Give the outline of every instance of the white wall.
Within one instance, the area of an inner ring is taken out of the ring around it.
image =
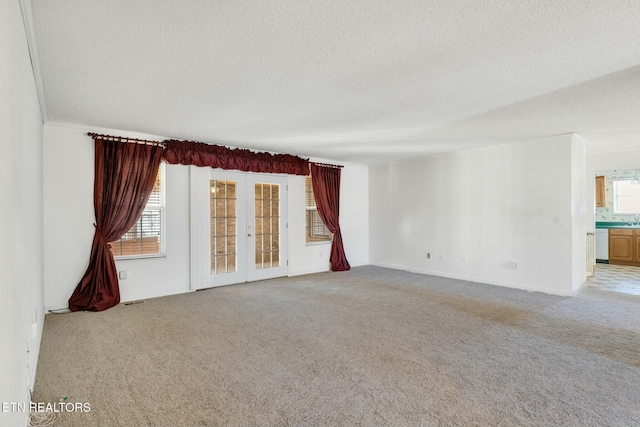
[[[45,256],[45,306],[49,309],[68,308],[68,300],[88,266],[90,250],[94,233],[95,216],[93,206],[94,152],[93,139],[87,135],[88,131],[124,136],[161,140],[165,138],[111,129],[91,128],[52,123],[44,125],[44,207],[45,229],[44,242]],[[166,257],[131,260],[122,260],[115,262],[119,271],[127,270],[127,279],[120,281],[121,302],[180,293],[189,291],[189,212],[188,167],[177,165],[165,165],[166,217]]]
[[[45,229],[44,245],[45,251],[45,307],[54,309],[66,308],[70,296],[86,270],[94,231],[93,192],[93,140],[87,135],[88,131],[116,135],[160,140],[164,137],[139,134],[120,130],[83,127],[50,123],[44,126],[44,207]],[[116,261],[118,270],[127,270],[127,280],[119,280],[122,302],[190,291],[189,190],[189,167],[181,165],[166,165],[166,257]],[[346,165],[343,171],[341,198],[341,220],[347,256],[353,266],[368,264],[368,207],[367,188],[368,170],[366,166]],[[329,245],[305,246],[304,211],[304,177],[289,176],[289,275],[296,275],[328,270]]]
[[[587,251],[587,231],[590,230],[589,219],[585,203],[587,199],[586,188],[587,175],[586,156],[586,141],[576,135],[572,135],[571,148],[571,216],[572,238],[572,294],[577,294],[586,284],[587,259],[586,255]]]
[[[33,385],[43,323],[43,265],[42,236],[43,230],[42,185],[42,123],[35,83],[30,61],[19,1],[2,1],[0,7],[0,237],[0,402],[15,402],[29,405],[29,390]],[[13,426],[27,425],[27,412],[0,412],[0,425]]]
[[[571,295],[584,272],[573,275],[574,261],[578,250],[573,243],[574,217],[580,215],[573,206],[585,204],[572,180],[580,178],[571,171],[580,169],[579,146],[571,134],[554,137],[369,167],[370,230],[370,260],[373,264],[450,277],[560,295]],[[586,233],[584,217],[576,228],[582,227],[581,240]]]

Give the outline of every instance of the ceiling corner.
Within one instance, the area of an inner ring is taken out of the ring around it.
[[[32,0],[20,0],[20,4],[25,32],[33,74],[36,86],[40,109],[42,122],[43,124],[48,121],[48,117],[45,98],[43,78],[37,52],[34,27],[33,17]]]

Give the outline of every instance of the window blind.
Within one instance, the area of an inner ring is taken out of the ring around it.
[[[161,163],[156,180],[148,201],[142,215],[130,230],[126,233],[117,241],[110,243],[113,254],[117,257],[152,255],[161,253],[162,225],[164,209],[163,199],[163,185],[164,165]]]

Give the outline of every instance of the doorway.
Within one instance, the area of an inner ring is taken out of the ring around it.
[[[595,177],[595,275],[588,279],[588,285],[597,289],[635,295],[640,295],[640,230],[638,217],[640,210],[640,188],[638,174],[638,169],[621,169],[596,170]]]
[[[191,193],[191,240],[192,288],[199,289],[242,283],[284,276],[288,275],[287,248],[287,177],[282,175],[249,173],[190,167]]]

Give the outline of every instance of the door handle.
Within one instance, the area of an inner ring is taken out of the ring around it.
[[[252,237],[252,234],[250,233],[249,232],[248,237]]]

